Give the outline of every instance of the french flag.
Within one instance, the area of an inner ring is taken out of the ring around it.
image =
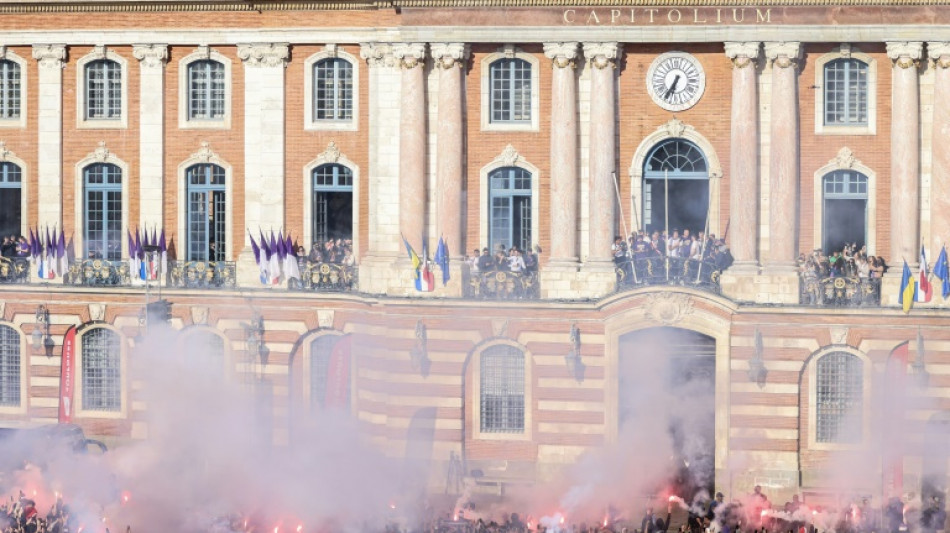
[[[925,303],[931,301],[932,295],[932,286],[928,279],[929,271],[926,258],[924,246],[922,244],[921,248],[919,276],[917,280],[918,286],[916,297],[916,302]]]

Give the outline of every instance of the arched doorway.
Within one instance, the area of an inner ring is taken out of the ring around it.
[[[675,493],[690,498],[701,490],[713,492],[715,472],[715,406],[716,342],[714,338],[691,330],[671,327],[656,327],[627,333],[620,337],[618,359],[618,433],[621,443],[627,434],[646,431],[665,432],[668,438],[657,435],[657,445],[667,442],[670,447],[670,471]]]
[[[867,237],[868,177],[862,173],[851,170],[836,170],[825,175],[822,180],[823,202],[823,233],[822,246],[826,254],[842,250],[846,244],[855,244],[857,250],[866,245]]]
[[[643,226],[647,233],[689,229],[692,234],[705,230],[709,208],[709,172],[706,157],[702,150],[693,142],[680,138],[670,138],[659,143],[651,149],[644,162],[642,202]]]

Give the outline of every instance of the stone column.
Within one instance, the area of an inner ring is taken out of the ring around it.
[[[769,223],[769,250],[766,267],[770,273],[786,273],[795,271],[797,256],[798,215],[800,179],[799,164],[800,160],[798,102],[798,63],[801,50],[800,42],[766,42],[765,47],[766,58],[772,63],[772,83],[769,179],[770,186]]]
[[[553,68],[550,155],[551,174],[550,181],[550,239],[549,264],[576,268],[578,258],[577,247],[578,197],[578,132],[577,109],[577,81],[575,75],[575,60],[578,54],[578,42],[544,43],[544,55],[551,59]]]
[[[139,192],[140,212],[139,225],[146,228],[163,228],[164,129],[164,67],[167,60],[167,44],[143,44],[133,46],[133,56],[140,61],[140,152],[139,156],[140,164],[139,174],[140,184]]]
[[[284,121],[285,65],[289,55],[289,45],[280,43],[238,44],[238,57],[244,62],[245,84],[244,132],[245,156],[245,172],[244,179],[245,200],[244,227],[255,233],[260,228],[266,231],[277,231],[284,227]],[[244,245],[239,258],[239,276],[241,280],[253,285],[258,276],[250,244],[248,231],[243,231]]]
[[[393,55],[401,71],[401,97],[399,144],[399,230],[419,254],[425,237],[427,196],[426,177],[426,108],[424,67],[425,43],[393,43],[392,48]]]
[[[729,226],[733,237],[729,244],[736,263],[730,269],[756,271],[758,266],[758,251],[757,247],[759,192],[758,173],[759,142],[758,121],[758,83],[756,67],[760,46],[760,42],[725,42],[725,53],[733,63],[730,144],[730,217]]]
[[[61,227],[62,221],[62,124],[63,120],[62,87],[62,73],[66,55],[65,45],[34,45],[32,55],[38,62],[38,112],[37,123],[38,137],[37,141],[38,155],[37,176],[38,226]]]
[[[888,42],[886,46],[888,57],[893,61],[892,74],[891,160],[891,199],[890,208],[891,214],[890,233],[891,245],[889,263],[895,266],[888,272],[900,278],[902,261],[906,260],[913,270],[918,263],[920,241],[919,236],[920,205],[919,112],[919,86],[918,63],[922,55],[923,42]],[[935,108],[940,106],[940,100],[935,100]]]
[[[589,177],[590,247],[587,262],[596,267],[613,271],[611,247],[615,232],[616,197],[613,174],[616,169],[616,68],[621,46],[615,42],[603,43],[583,43],[584,56],[591,64],[591,83]]]
[[[934,83],[934,98],[932,136],[931,220],[931,256],[936,258],[942,246],[947,245],[950,238],[950,148],[950,95],[950,42],[927,42],[928,57],[933,61],[935,78]]]
[[[436,144],[436,175],[438,192],[437,205],[438,216],[436,230],[440,236],[444,237],[452,259],[464,257],[466,249],[464,225],[462,218],[462,195],[464,164],[463,157],[464,148],[463,105],[463,76],[469,53],[468,45],[463,43],[432,43],[430,47],[435,67],[439,69],[438,120]]]

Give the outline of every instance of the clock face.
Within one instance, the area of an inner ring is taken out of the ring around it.
[[[682,52],[670,52],[658,56],[651,65],[648,71],[646,80],[648,92],[655,103],[666,110],[673,111],[680,111],[691,108],[700,100],[705,88],[705,76],[701,64],[692,56]]]

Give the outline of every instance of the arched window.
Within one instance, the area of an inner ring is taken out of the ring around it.
[[[98,258],[110,260],[120,260],[122,253],[121,245],[122,231],[122,171],[118,166],[108,163],[96,163],[83,168],[84,186],[84,257]]]
[[[863,435],[863,362],[857,356],[844,352],[832,352],[823,356],[817,361],[816,378],[816,441],[820,443],[850,443],[860,441]]]
[[[532,242],[531,225],[532,214],[531,197],[531,173],[524,169],[516,167],[504,167],[492,171],[489,175],[489,242],[492,249],[499,245],[509,247],[516,246],[521,250],[529,250]]]
[[[10,162],[0,162],[0,236],[19,235],[21,231],[21,223],[22,175],[20,167]]]
[[[522,351],[510,345],[497,345],[485,349],[480,356],[480,428],[482,432],[513,433],[523,433],[525,429],[525,357]]]
[[[122,68],[118,62],[106,59],[89,62],[85,67],[85,83],[86,119],[121,119],[122,103]]]
[[[187,261],[226,261],[227,232],[226,227],[226,173],[223,167],[215,164],[205,163],[193,165],[187,168],[185,177],[187,190],[186,221],[186,245]]]
[[[13,61],[7,60],[0,60],[0,119],[14,119],[20,117],[21,109],[21,70],[20,65]]]
[[[226,374],[226,355],[224,339],[219,335],[206,328],[196,328],[184,334],[182,338],[182,345],[185,351],[185,355],[188,359],[187,366],[198,372],[201,376],[218,381],[223,381]]]
[[[513,58],[496,60],[490,64],[490,115],[492,123],[531,123],[532,92],[532,80],[531,63],[522,59]]]
[[[327,409],[338,409],[349,410],[351,400],[350,371],[350,344],[349,339],[336,335],[320,335],[312,340],[309,345],[309,375],[310,405],[312,411],[319,411]]]
[[[188,64],[188,118],[195,120],[223,120],[225,113],[226,90],[225,67],[222,63],[210,59],[194,61]]]
[[[121,369],[121,336],[110,328],[93,328],[82,335],[82,409],[93,411],[120,411],[122,394]]]
[[[824,124],[830,126],[863,126],[868,124],[868,74],[869,68],[867,63],[853,58],[841,58],[826,63],[824,67]]]
[[[314,242],[322,243],[329,239],[351,239],[353,224],[353,173],[349,168],[338,164],[325,164],[319,166],[312,171],[312,200],[313,210],[312,233]]]
[[[316,62],[313,66],[313,121],[348,121],[353,119],[353,113],[354,86],[353,79],[353,66],[348,60],[337,58],[328,58]]]
[[[837,170],[824,176],[823,181],[823,247],[826,252],[839,251],[847,244],[855,243],[859,249],[866,244],[867,230],[868,176],[852,170]]]
[[[4,325],[0,325],[0,406],[19,406],[21,401],[21,340],[19,332],[11,327]]]
[[[702,150],[693,143],[685,139],[673,138],[661,142],[652,149],[646,159],[643,176],[643,211],[644,227],[648,233],[688,229],[694,233],[705,230],[709,206],[709,175],[706,157]]]

